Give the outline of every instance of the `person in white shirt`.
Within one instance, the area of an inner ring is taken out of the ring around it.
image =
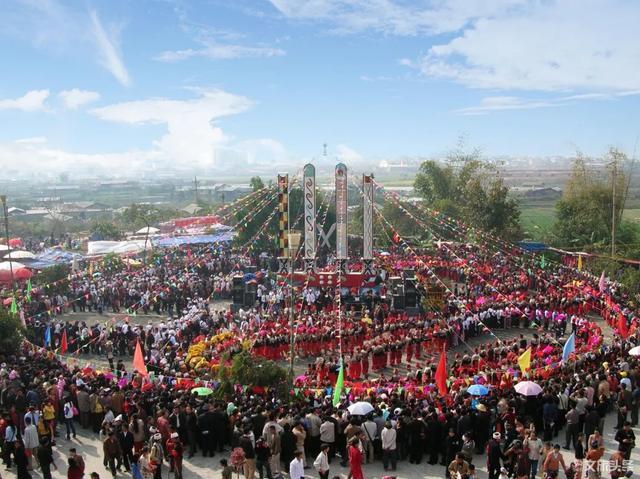
[[[290,479],[304,479],[304,472],[303,451],[296,451],[294,459],[290,463],[289,467],[289,471]]]
[[[320,439],[323,444],[327,444],[329,447],[329,456],[330,460],[334,458],[335,452],[335,432],[336,430],[334,422],[329,419],[329,417],[325,417],[320,427]]]
[[[329,475],[329,461],[328,459],[329,445],[324,443],[321,447],[321,451],[316,458],[313,464],[318,472],[320,479],[328,479]]]
[[[34,462],[38,446],[39,446],[39,439],[36,425],[32,423],[30,417],[25,417],[24,421],[26,426],[23,435],[23,441],[25,450],[29,450],[32,452],[28,457],[28,469],[33,470],[34,468]]]
[[[368,416],[366,421],[363,423],[362,427],[364,434],[365,439],[363,442],[363,450],[365,457],[367,463],[372,463],[374,459],[374,441],[376,438],[377,430],[377,426],[373,420],[372,416]]]
[[[387,421],[381,433],[381,438],[383,454],[383,464],[385,472],[389,467],[389,463],[391,463],[391,470],[396,470],[397,461],[396,458],[396,442],[397,434],[390,421]]]

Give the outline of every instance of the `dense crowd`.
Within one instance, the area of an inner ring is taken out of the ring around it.
[[[197,453],[212,457],[226,450],[240,455],[245,477],[289,475],[299,479],[311,465],[325,478],[336,458],[349,467],[353,479],[363,478],[362,464],[381,459],[385,470],[394,470],[399,462],[442,464],[446,477],[478,478],[475,465],[485,461],[490,479],[537,477],[538,471],[551,476],[563,469],[567,477],[601,477],[604,449],[602,436],[608,411],[618,410],[614,477],[625,468],[635,439],[631,427],[637,424],[640,384],[638,363],[625,352],[637,342],[635,310],[613,283],[601,288],[594,279],[563,266],[544,268],[519,254],[489,252],[466,245],[451,245],[410,255],[400,250],[378,257],[380,288],[362,293],[359,309],[348,306],[346,290],[338,302],[332,289],[299,285],[292,305],[287,284],[266,273],[251,276],[258,284],[254,305],[237,311],[211,309],[210,298],[229,293],[232,277],[256,260],[224,249],[172,250],[143,268],[76,272],[62,286],[38,287],[21,304],[31,340],[19,357],[4,357],[0,401],[5,413],[0,434],[5,465],[17,464],[19,478],[38,465],[46,478],[57,433],[75,437],[78,426],[101,436],[105,465],[115,477],[122,467],[136,477],[159,479],[166,467],[182,478],[182,462]],[[238,387],[228,397],[199,396],[190,391],[197,386],[211,386],[223,352],[232,354],[248,347],[253,354],[275,360],[288,357],[290,308],[295,308],[296,355],[309,362],[306,372],[297,377],[291,395],[283,398],[279,389]],[[436,285],[448,280],[442,306],[410,316],[383,301],[390,276],[413,268],[421,284]],[[59,352],[65,337],[69,354],[88,352],[106,355],[113,372],[97,372],[95,368],[63,364],[53,351]],[[122,312],[127,318],[91,324],[66,321],[65,311],[71,309]],[[442,396],[435,385],[436,361],[444,347],[460,347],[449,366],[448,394]],[[522,377],[517,360],[529,348],[532,355],[527,377],[543,387],[536,396],[517,395],[513,386]],[[148,369],[157,373],[153,380],[130,371],[114,357],[130,355],[139,341]],[[613,327],[625,326],[613,342],[606,340],[593,315],[602,315]],[[189,348],[229,333],[232,338],[205,349],[195,364]],[[512,341],[499,341],[493,333],[496,328],[531,328]],[[345,368],[345,389],[334,407],[332,395],[341,361]],[[372,403],[372,413],[352,417],[346,407],[362,400]],[[561,364],[564,340],[573,332],[576,347],[569,363]],[[167,319],[140,325],[139,318],[150,311]],[[466,391],[471,385],[487,386],[487,394],[473,396]],[[83,471],[81,457],[70,457],[69,471]],[[467,342],[476,335],[485,335],[484,345],[470,348]]]

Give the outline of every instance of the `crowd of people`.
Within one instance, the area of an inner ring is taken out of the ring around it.
[[[4,357],[0,370],[0,404],[4,412],[0,427],[4,463],[10,468],[16,463],[19,479],[27,478],[36,467],[48,478],[59,433],[72,442],[79,430],[101,437],[105,468],[115,477],[123,468],[135,478],[160,479],[167,469],[181,479],[185,456],[223,457],[223,477],[240,464],[246,479],[283,476],[301,479],[310,466],[327,478],[338,459],[355,479],[363,478],[363,464],[380,460],[390,476],[399,462],[441,464],[444,477],[476,479],[480,463],[485,463],[489,479],[551,477],[563,470],[566,477],[605,477],[603,432],[615,427],[619,450],[612,455],[610,477],[623,477],[635,442],[632,426],[637,425],[640,388],[638,362],[626,352],[638,342],[635,309],[613,282],[602,286],[593,278],[564,266],[541,266],[536,260],[511,251],[497,252],[461,243],[423,251],[397,249],[377,257],[379,288],[361,293],[359,309],[336,299],[335,289],[297,285],[292,304],[288,282],[266,272],[251,277],[259,283],[253,303],[238,310],[211,306],[211,298],[231,295],[232,278],[257,260],[226,248],[172,249],[138,269],[89,266],[54,285],[39,285],[22,296],[19,307],[30,337],[18,355]],[[295,354],[309,363],[285,398],[277,388],[238,387],[225,397],[191,393],[196,386],[216,387],[215,366],[242,350],[279,362],[289,355],[290,308],[295,308]],[[443,289],[442,304],[410,315],[384,301],[390,277],[409,269],[415,271],[419,284]],[[458,348],[449,358],[447,395],[436,386],[436,362],[445,348]],[[124,367],[139,343],[147,368],[155,373],[152,379]],[[204,349],[198,362],[191,361],[189,347],[227,333],[235,339]],[[86,353],[106,355],[110,370],[65,361]],[[526,396],[516,393],[513,387],[524,375],[541,386],[541,394]],[[71,310],[98,312],[98,322],[70,322],[65,314]],[[361,417],[348,414],[348,406],[359,401],[370,401],[374,411]],[[85,473],[80,455],[69,454],[69,477]],[[332,397],[341,363],[344,368],[344,388],[335,405]],[[571,333],[576,346],[569,362],[563,360],[563,344]],[[498,340],[494,330],[521,328],[516,339]],[[532,355],[527,370],[521,372],[518,360],[527,349]],[[602,327],[619,329],[613,340],[605,341]],[[617,410],[617,424],[604,424],[609,411]],[[482,395],[468,394],[472,385],[487,387]],[[467,344],[474,336],[484,336],[479,347]],[[155,312],[155,320],[140,320]]]

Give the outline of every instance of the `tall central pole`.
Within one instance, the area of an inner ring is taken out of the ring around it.
[[[343,278],[346,278],[347,271],[348,251],[348,236],[347,232],[348,216],[348,196],[347,169],[346,165],[340,163],[335,166],[335,198],[336,220],[336,261],[337,283],[338,322],[339,338],[339,349],[341,361],[343,361],[342,350],[342,346],[343,342],[341,290]]]
[[[289,202],[290,193],[289,176],[285,175],[278,175],[278,201],[279,223],[279,273],[283,275],[289,275],[290,300],[289,316],[290,336],[290,357],[289,372],[291,379],[291,385],[293,388],[294,374],[294,352],[295,348],[294,323],[294,305],[293,276],[293,255],[291,254],[290,241]]]
[[[616,193],[617,171],[617,159],[614,158],[612,166],[612,219],[611,242],[611,253],[612,259],[616,254]]]

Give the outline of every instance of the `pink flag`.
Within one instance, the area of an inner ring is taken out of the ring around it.
[[[604,270],[603,270],[598,284],[600,293],[604,292],[604,291],[606,288],[605,278],[605,274]]]

